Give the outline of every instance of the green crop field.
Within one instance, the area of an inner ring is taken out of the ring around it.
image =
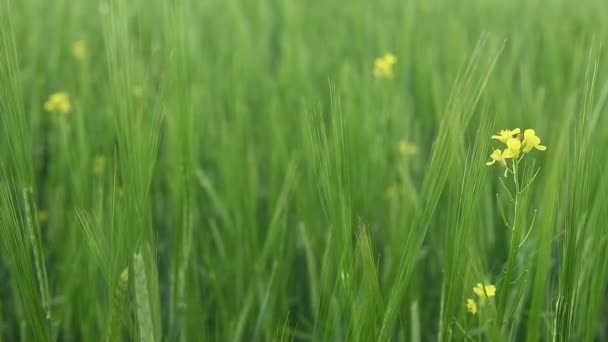
[[[46,341],[608,341],[608,67],[604,53],[608,47],[608,1],[595,0],[0,0],[0,342]]]

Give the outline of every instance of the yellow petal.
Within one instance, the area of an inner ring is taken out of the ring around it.
[[[509,148],[510,149],[514,151],[519,150],[521,147],[521,142],[517,139],[512,138],[508,140],[507,145]]]
[[[485,294],[489,297],[494,297],[496,293],[496,286],[491,284],[487,285],[486,284],[484,288],[485,290]]]
[[[476,295],[481,296],[485,296],[483,285],[481,283],[477,283],[475,287],[473,287],[473,290]]]
[[[542,145],[536,145],[535,148],[541,151],[545,151],[547,148],[546,146]]]
[[[509,154],[513,156],[514,157],[518,157],[520,153],[522,142],[517,139],[511,138],[507,141],[508,151],[509,149]]]
[[[529,138],[535,136],[536,136],[535,131],[534,129],[526,129],[524,132],[524,138]]]
[[[392,54],[390,53],[386,53],[384,57],[384,61],[389,64],[395,64],[397,62],[397,58]]]
[[[469,298],[468,297],[466,307],[468,312],[469,312],[474,315],[478,312],[477,304],[476,303],[473,299]]]
[[[496,139],[504,143],[505,143],[515,135],[519,134],[521,129],[517,128],[513,130],[500,130],[498,134],[499,135],[494,135],[490,138],[495,139]]]

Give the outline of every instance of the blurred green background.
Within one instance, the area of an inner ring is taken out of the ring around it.
[[[608,2],[597,0],[458,0],[330,0],[182,0],[84,1],[0,0],[0,242],[0,341],[452,341],[602,341],[608,339],[606,288],[608,278],[606,146],[608,124],[604,117],[608,86],[602,53],[608,31]],[[501,129],[534,128],[548,151],[526,153],[517,178],[504,176],[500,165],[484,166],[499,142],[489,138]],[[374,77],[374,63],[388,52],[397,58],[386,77]],[[497,286],[496,295],[485,298],[472,290],[477,283]],[[475,314],[467,311],[467,299],[475,299],[479,307]]]

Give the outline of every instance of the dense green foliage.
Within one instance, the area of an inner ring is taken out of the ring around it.
[[[608,36],[608,2],[599,0],[375,0],[204,0],[0,1],[0,341],[426,341],[435,340],[536,341],[608,340],[608,303],[605,296],[608,279],[608,178],[602,176],[606,166],[608,74],[600,54]],[[548,150],[528,153],[519,166],[519,175],[504,177],[501,165],[485,166],[498,142],[489,138],[500,129],[534,128]],[[373,77],[374,60],[388,52],[397,56],[391,79]],[[496,295],[487,299],[473,293],[476,283],[496,284]],[[475,315],[466,310],[469,297],[480,305]]]

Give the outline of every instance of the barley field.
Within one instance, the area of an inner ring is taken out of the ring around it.
[[[0,0],[0,341],[608,341],[608,124],[608,72],[604,53],[608,40],[608,2],[599,0],[83,0]]]

